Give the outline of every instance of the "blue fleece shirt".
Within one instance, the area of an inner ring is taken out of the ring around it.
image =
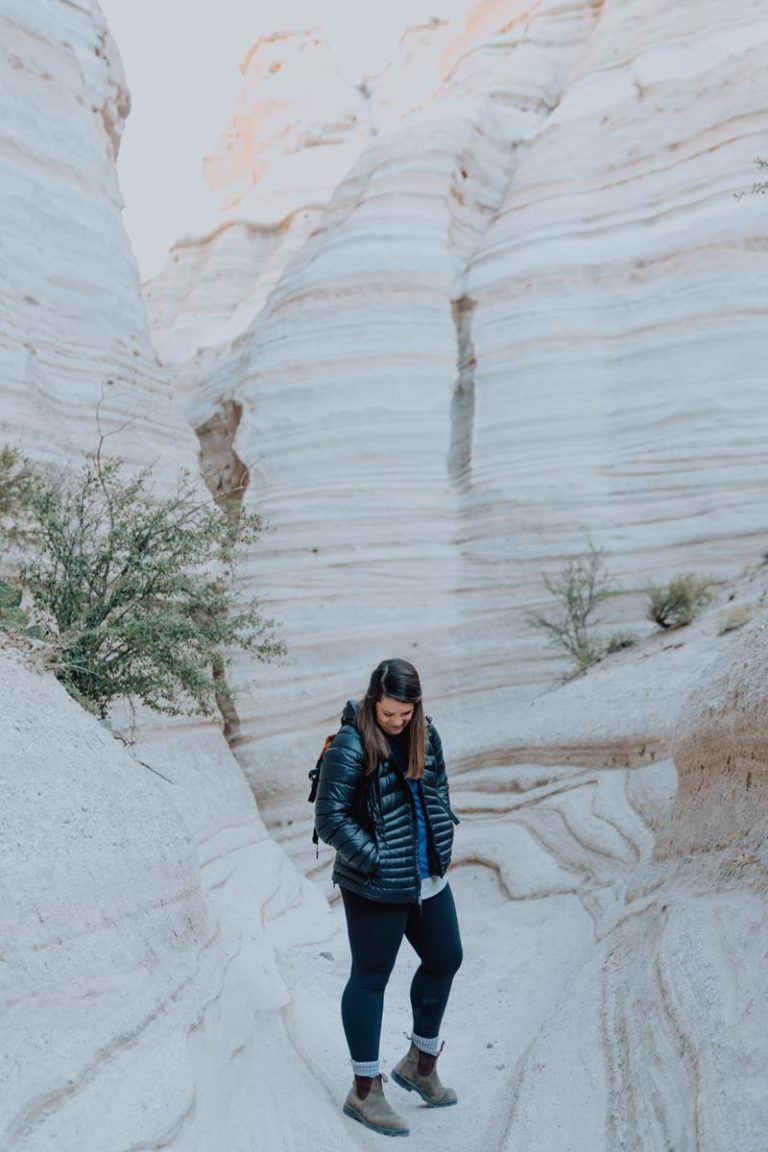
[[[428,860],[427,835],[427,827],[422,794],[418,781],[406,778],[406,782],[409,786],[413,796],[417,825],[417,850],[419,869],[419,874],[422,879],[431,876],[431,871]],[[392,757],[401,773],[405,778],[407,770],[409,751],[409,735],[407,730],[398,736],[386,735],[392,752]]]

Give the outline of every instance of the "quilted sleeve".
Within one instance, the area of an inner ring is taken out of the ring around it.
[[[363,751],[360,736],[353,724],[344,724],[323,756],[315,805],[315,822],[319,837],[334,848],[341,860],[365,876],[372,874],[378,863],[378,849],[372,833],[361,825],[355,814],[359,807],[359,800],[364,781]]]

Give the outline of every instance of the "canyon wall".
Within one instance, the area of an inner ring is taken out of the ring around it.
[[[763,376],[766,359],[764,206],[758,198],[735,201],[766,138],[765,24],[754,3],[662,5],[649,0],[531,4],[497,0],[473,6],[462,28],[439,22],[405,37],[400,60],[362,85],[363,101],[320,105],[325,121],[285,99],[281,157],[312,134],[312,154],[328,149],[333,173],[343,146],[360,152],[325,203],[320,191],[300,205],[294,180],[286,176],[287,218],[272,222],[281,166],[253,98],[252,71],[284,96],[307,63],[307,36],[261,42],[248,56],[243,100],[213,168],[243,206],[242,220],[174,251],[147,296],[158,348],[196,427],[238,409],[237,453],[251,473],[249,494],[273,527],[245,574],[283,625],[291,656],[281,670],[239,667],[238,756],[271,820],[292,819],[306,766],[348,695],[359,694],[378,659],[395,653],[415,659],[458,763],[513,762],[548,736],[529,730],[527,704],[568,667],[526,623],[529,611],[549,608],[542,578],[594,540],[623,593],[602,607],[605,630],[629,627],[648,643],[654,628],[645,620],[644,587],[686,568],[725,582],[759,560],[765,545]],[[623,741],[628,762],[653,732],[668,750],[677,701],[691,671],[684,651],[667,658],[673,686],[660,677],[638,702],[621,661],[612,684],[616,731],[605,734],[607,756]],[[595,744],[593,716],[569,740]],[[261,182],[267,181],[263,219],[258,216]]]
[[[652,0],[482,0],[459,26],[439,21],[409,33],[393,66],[349,91],[334,82],[308,113],[303,68],[324,85],[331,69],[321,35],[272,36],[248,53],[237,117],[207,168],[227,207],[214,235],[180,243],[147,293],[151,336],[121,215],[113,161],[128,103],[118,56],[95,2],[4,5],[1,230],[8,274],[0,305],[0,357],[6,374],[2,434],[36,456],[74,462],[107,431],[115,451],[168,477],[197,462],[212,491],[241,489],[271,525],[238,577],[280,621],[290,654],[279,668],[235,663],[236,703],[222,724],[113,715],[115,738],[2,640],[2,952],[1,1152],[168,1147],[184,1150],[358,1146],[338,1108],[348,1077],[336,1012],[348,960],[329,881],[330,852],[311,849],[305,775],[347,696],[361,692],[373,664],[390,653],[414,659],[446,748],[459,826],[453,877],[468,953],[451,1008],[445,1063],[462,1094],[456,1117],[410,1114],[423,1146],[605,1152],[762,1150],[765,1116],[765,980],[764,623],[726,633],[722,619],[735,605],[757,615],[767,600],[764,515],[765,211],[760,198],[734,201],[766,139],[765,22],[754,2],[663,5]],[[545,602],[541,574],[582,548],[589,532],[625,591],[605,605],[603,629],[633,626],[640,642],[563,685],[564,663],[525,622]],[[690,567],[721,580],[713,606],[685,632],[661,635],[643,617],[644,584]],[[394,1055],[402,1030],[394,1009],[387,1014],[386,1056]],[[274,81],[273,116],[265,118],[258,95]],[[389,999],[407,1005],[405,964]]]
[[[365,80],[356,155],[325,204],[291,198],[285,220],[259,216],[259,173],[246,200],[247,170],[229,171],[244,208],[242,221],[179,248],[147,293],[158,348],[196,425],[238,409],[235,446],[250,475],[249,495],[274,528],[245,574],[283,624],[290,657],[280,670],[240,666],[233,743],[274,836],[328,892],[330,852],[314,859],[302,806],[303,777],[346,697],[360,692],[378,659],[395,653],[415,660],[447,749],[455,805],[462,814],[454,885],[470,939],[463,1019],[478,1036],[455,1038],[478,1070],[470,1087],[481,1124],[461,1131],[469,1147],[715,1152],[731,1142],[731,1102],[738,1111],[738,1142],[757,1152],[765,1129],[763,980],[765,861],[754,857],[748,873],[712,863],[765,818],[759,791],[745,798],[749,767],[733,772],[728,741],[690,737],[707,754],[690,784],[686,738],[676,752],[683,779],[676,794],[675,733],[687,695],[705,667],[723,665],[734,685],[744,642],[723,624],[735,602],[746,617],[761,613],[766,598],[764,513],[765,213],[759,198],[736,201],[766,143],[765,22],[754,3],[665,5],[649,0],[558,3],[478,3],[460,28],[441,24],[411,34],[393,68]],[[591,537],[623,592],[602,606],[602,632],[631,627],[639,641],[579,679],[558,687],[565,665],[527,625],[527,613],[548,607],[542,576],[585,547]],[[688,569],[717,581],[714,605],[685,633],[661,634],[645,618],[645,588]],[[225,269],[234,252],[260,287],[241,308]],[[229,161],[238,132],[259,157],[242,105],[226,146]],[[299,66],[288,38],[281,45],[280,76]],[[728,692],[712,729],[730,733]],[[335,141],[330,112],[326,136],[313,121],[315,148]],[[489,999],[508,1023],[501,1036],[486,1012]],[[692,732],[707,729],[691,704]],[[740,976],[733,949],[749,954]],[[766,690],[756,670],[755,700]]]
[[[222,1139],[233,1149],[256,1109],[266,1116],[275,1084],[273,1062],[295,1063],[284,1015],[292,1001],[278,957],[291,944],[324,939],[330,932],[326,902],[297,872],[267,833],[247,785],[219,733],[209,725],[180,724],[154,731],[145,716],[130,751],[73,701],[49,674],[31,669],[20,652],[0,651],[0,690],[7,704],[0,722],[0,776],[3,790],[0,1002],[4,1020],[0,1065],[0,1148],[8,1152],[90,1149],[123,1152],[126,1148],[163,1146],[205,1152]]]
[[[0,310],[0,362],[3,372],[2,440],[21,442],[31,457],[69,462],[97,449],[101,431],[109,436],[110,449],[137,464],[153,465],[163,472],[194,459],[194,438],[175,410],[168,381],[153,347],[141,298],[138,269],[121,220],[122,200],[114,164],[130,101],[117,49],[95,0],[71,3],[7,0],[0,13],[3,120],[0,129],[0,227],[4,273]]]
[[[170,724],[141,712],[113,715],[114,736],[70,699],[50,674],[29,666],[44,653],[23,653],[0,631],[0,742],[2,878],[0,882],[0,994],[3,1034],[0,1050],[0,1147],[5,1152],[112,1150],[176,1146],[185,1150],[236,1147],[256,1099],[265,1116],[274,1085],[272,1060],[292,1061],[284,1016],[292,1003],[279,958],[287,945],[328,937],[328,906],[269,837],[250,791],[218,725],[198,719]],[[136,263],[120,218],[122,203],[114,163],[129,102],[119,57],[97,3],[8,1],[0,12],[0,230],[4,276],[0,291],[1,441],[16,444],[34,460],[76,465],[105,438],[103,452],[124,456],[130,468],[152,466],[158,487],[174,485],[180,466],[197,471],[198,441],[176,403],[151,341]],[[229,1107],[223,1105],[222,1078],[231,1084]]]

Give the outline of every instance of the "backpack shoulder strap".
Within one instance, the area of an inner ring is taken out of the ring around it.
[[[308,798],[309,803],[314,803],[316,798],[321,765],[325,754],[337,734],[334,732],[327,736],[314,768],[309,771],[308,776],[310,783],[310,792]]]

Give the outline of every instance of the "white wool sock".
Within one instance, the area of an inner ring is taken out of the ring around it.
[[[353,1073],[357,1076],[373,1078],[379,1074],[379,1061],[360,1062],[352,1060]]]
[[[433,1055],[437,1055],[440,1050],[440,1041],[439,1037],[431,1038],[422,1037],[414,1033],[411,1037],[412,1041],[417,1048],[423,1052]]]

